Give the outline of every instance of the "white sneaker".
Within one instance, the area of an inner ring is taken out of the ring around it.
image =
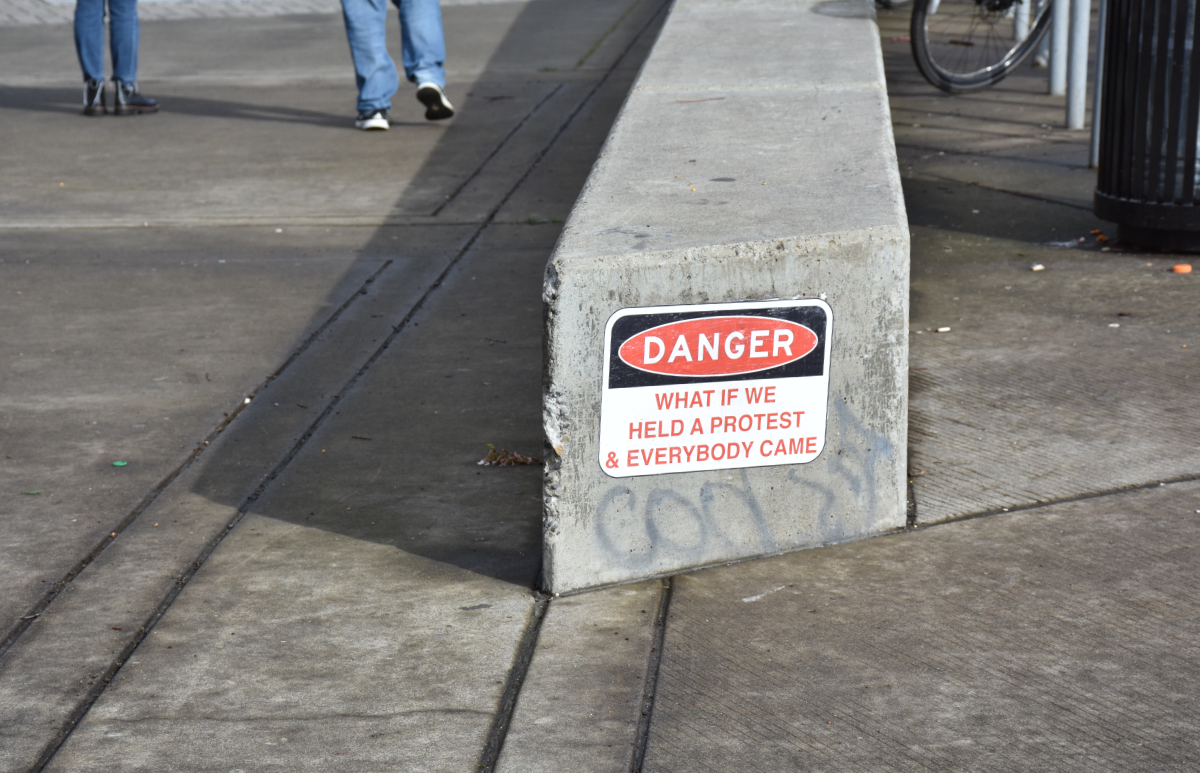
[[[426,112],[425,116],[427,120],[442,120],[454,116],[454,108],[446,97],[441,87],[431,82],[418,83],[417,97],[420,102],[426,106]]]
[[[377,111],[364,112],[359,114],[355,124],[358,129],[366,131],[373,130],[388,130],[390,126],[387,110],[375,110]]]

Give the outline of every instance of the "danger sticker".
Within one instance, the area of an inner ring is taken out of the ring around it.
[[[607,475],[617,477],[805,463],[817,458],[824,446],[829,383],[828,370],[832,312],[824,300],[809,300],[696,305],[622,309],[608,320],[605,335],[605,368],[602,394],[599,463]]]

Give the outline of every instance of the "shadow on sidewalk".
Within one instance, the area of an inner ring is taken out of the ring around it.
[[[588,61],[589,68],[608,67],[635,37],[639,42],[614,76],[560,139],[553,164],[553,190],[535,191],[523,181],[520,197],[553,197],[560,209],[569,207],[583,184],[661,20],[657,3],[625,18],[626,7],[597,2],[572,4],[533,0],[518,14],[479,80],[450,86],[459,111],[391,211],[428,214],[429,202],[457,196],[465,180],[443,173],[453,160],[477,152],[481,140],[493,146],[468,180],[493,179],[489,191],[464,190],[448,218],[464,235],[439,256],[421,255],[419,228],[446,230],[442,224],[378,228],[358,251],[358,262],[396,261],[378,277],[369,292],[381,294],[400,263],[442,263],[469,249],[461,261],[426,295],[419,310],[321,424],[281,475],[283,485],[267,483],[249,508],[251,513],[379,544],[513,584],[535,587],[541,563],[541,466],[479,467],[488,444],[536,455],[541,448],[541,275],[560,228],[542,220],[480,226],[462,222],[498,208],[525,172],[505,156],[537,160],[573,108],[588,93],[594,80],[580,81],[578,67],[559,79],[537,60],[544,49],[561,54],[570,42],[572,63],[586,59],[611,35],[605,61]],[[201,457],[202,472],[193,490],[211,501],[242,508],[246,492],[309,427],[299,425],[264,441],[252,407],[227,429],[224,448],[259,447],[261,455],[247,466],[245,452]],[[529,108],[512,124],[485,137],[470,119],[500,99],[526,100]],[[345,118],[299,110],[278,119],[236,104],[222,108],[230,119],[307,120],[345,129]],[[205,100],[172,100],[172,111],[219,109]],[[320,363],[300,358],[279,378],[296,377]],[[326,309],[345,304],[347,288],[329,296]],[[388,150],[379,150],[380,174],[387,174]],[[399,326],[409,309],[388,309]],[[578,24],[580,13],[603,24]],[[325,322],[324,316],[309,321],[309,332]],[[370,272],[357,263],[346,276]],[[396,99],[408,99],[405,83]],[[444,189],[432,197],[431,184]]]
[[[341,130],[347,130],[348,120],[344,112],[332,113],[275,104],[267,105],[190,96],[172,95],[168,98],[160,98],[163,108],[175,114],[197,117],[277,123],[302,123]],[[63,88],[0,86],[0,110],[16,110],[74,116],[80,114],[80,89]],[[426,125],[420,121],[405,121],[392,119],[394,127]],[[112,95],[110,88],[108,98],[111,106]]]

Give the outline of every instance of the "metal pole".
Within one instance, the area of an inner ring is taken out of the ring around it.
[[[1089,41],[1091,0],[1071,0],[1066,120],[1068,129],[1083,129],[1086,121],[1087,74],[1089,57],[1088,45]]]
[[[1098,167],[1100,151],[1100,121],[1102,102],[1107,16],[1107,0],[1099,0],[1098,23],[1098,40],[1093,92],[1093,99],[1091,137],[1089,160],[1089,167],[1094,168]]]
[[[1070,0],[1053,0],[1051,9],[1052,17],[1050,55],[1050,95],[1066,95],[1068,60],[1068,43],[1071,8]]]
[[[1050,35],[1043,35],[1038,43],[1034,57],[1034,66],[1039,67],[1049,67]],[[1035,0],[1039,14],[1048,0]]]
[[[1029,36],[1030,20],[1030,6],[1033,0],[1018,0],[1015,10],[1014,21],[1014,37],[1017,42],[1023,41]]]

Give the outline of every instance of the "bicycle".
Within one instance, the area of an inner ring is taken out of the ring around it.
[[[985,89],[999,82],[1031,54],[1051,26],[1051,0],[915,0],[910,29],[913,56],[920,72],[935,87],[951,93],[963,93]]]

